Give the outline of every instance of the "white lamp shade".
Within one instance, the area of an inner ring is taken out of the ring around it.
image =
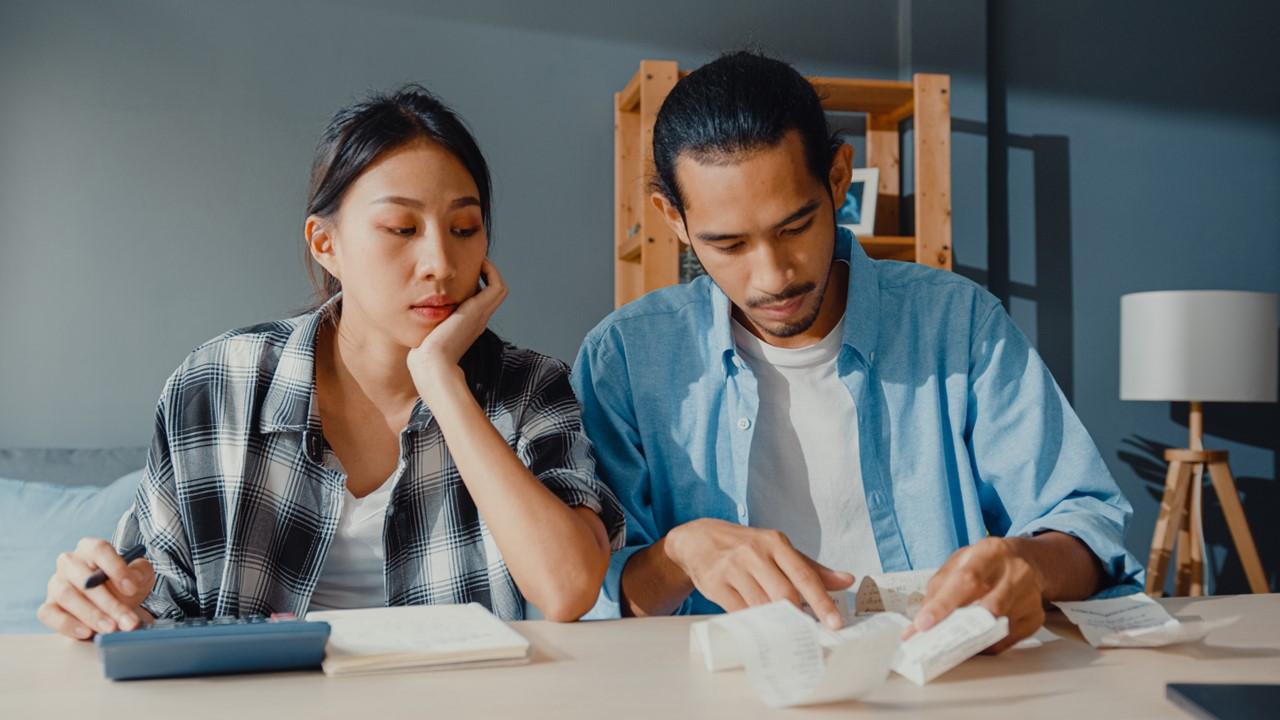
[[[1121,400],[1249,402],[1273,402],[1277,400],[1277,295],[1273,293],[1226,291],[1163,291],[1127,294],[1121,297]]]

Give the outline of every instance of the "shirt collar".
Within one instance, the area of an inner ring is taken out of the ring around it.
[[[848,229],[837,225],[834,259],[847,261],[850,267],[842,343],[860,354],[868,364],[874,361],[874,351],[878,340],[880,311],[880,293],[876,267]],[[732,373],[731,367],[739,363],[732,331],[732,305],[726,294],[713,282],[708,282],[711,295],[712,323],[708,337],[713,353],[721,358],[725,373]]]
[[[881,312],[881,297],[877,266],[846,228],[838,227],[836,257],[848,260],[850,266],[843,338],[844,345],[859,353],[869,365],[873,362],[878,341]]]
[[[314,310],[295,319],[295,326],[281,349],[261,408],[259,430],[264,433],[306,430],[312,423],[317,430],[319,426],[318,408],[313,407],[315,400],[315,346],[321,324],[333,317],[341,300],[340,292]]]

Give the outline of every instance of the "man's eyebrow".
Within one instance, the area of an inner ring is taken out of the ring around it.
[[[813,213],[820,205],[819,200],[812,200],[773,226],[777,229],[790,224]],[[716,242],[739,239],[745,237],[745,233],[698,233],[695,237],[704,242]]]
[[[779,229],[811,214],[820,206],[819,200],[812,200],[779,222],[774,225],[774,229]]]

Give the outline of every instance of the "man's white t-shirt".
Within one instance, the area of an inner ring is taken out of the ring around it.
[[[735,320],[732,325],[736,347],[757,378],[759,403],[749,459],[748,496],[749,524],[753,527],[782,530],[798,550],[830,568],[853,573],[858,577],[882,572],[866,502],[859,462],[858,415],[852,397],[837,373],[837,361],[842,345],[843,318],[827,336],[814,345],[793,349],[775,347],[761,340]]]

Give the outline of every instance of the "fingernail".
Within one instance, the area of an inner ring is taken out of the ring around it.
[[[915,617],[915,624],[918,629],[922,631],[927,630],[934,625],[934,618],[931,613],[921,612]]]
[[[111,620],[106,618],[102,618],[98,623],[99,628],[104,632],[109,632],[113,631],[115,626]]]
[[[125,630],[131,630],[135,628],[137,623],[136,619],[131,615],[126,613],[118,616],[117,621],[120,627]]]
[[[121,581],[120,585],[123,592],[129,595],[133,595],[137,592],[137,587],[135,583],[127,578]]]
[[[842,624],[842,620],[838,613],[831,613],[826,616],[825,621],[828,627],[834,630],[840,629]]]
[[[92,633],[90,629],[84,626],[77,626],[74,630],[75,636],[80,639],[88,639]]]

